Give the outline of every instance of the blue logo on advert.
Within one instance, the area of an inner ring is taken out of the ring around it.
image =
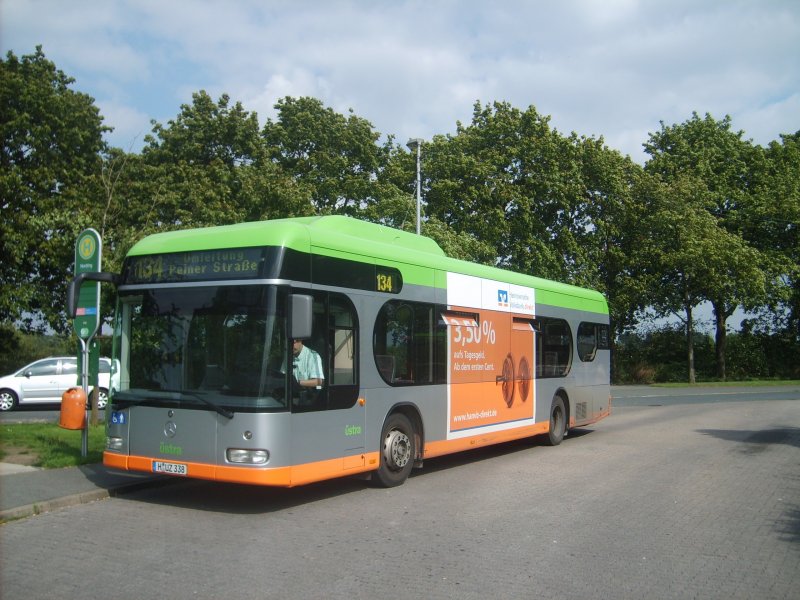
[[[509,306],[508,293],[506,290],[498,290],[497,294],[498,296],[498,306],[501,307],[506,308]]]

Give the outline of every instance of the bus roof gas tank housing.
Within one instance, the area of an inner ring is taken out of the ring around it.
[[[394,260],[398,258],[398,249],[430,255],[445,256],[444,252],[434,240],[407,232],[339,215],[280,219],[153,234],[143,239],[132,247],[127,256],[203,250],[269,246],[280,246],[306,253],[312,252],[315,248],[352,253],[353,247],[363,247],[372,256]]]

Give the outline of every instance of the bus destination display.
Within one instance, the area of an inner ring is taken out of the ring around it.
[[[238,279],[250,279],[259,277],[263,260],[261,248],[244,248],[242,249],[214,250],[128,257],[125,270],[125,282],[130,284]]]

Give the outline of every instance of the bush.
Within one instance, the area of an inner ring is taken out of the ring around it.
[[[642,332],[625,334],[618,340],[614,357],[614,383],[637,383],[644,384],[662,382],[688,382],[688,364],[685,331],[681,325],[664,327]],[[713,340],[707,334],[696,332],[694,338],[695,371],[698,379],[710,378],[714,375],[715,361]]]
[[[3,337],[3,343],[0,347],[0,375],[9,375],[29,363],[35,360],[49,356],[72,356],[77,355],[77,338],[70,336],[50,336],[24,333],[9,325],[1,325],[0,333]]]
[[[685,332],[681,327],[667,326],[659,329],[625,334],[617,340],[613,357],[614,383],[633,383],[644,384],[666,382],[687,382],[688,378]],[[727,378],[733,380],[764,379],[800,379],[800,341],[787,332],[756,332],[746,329],[741,332],[732,333],[727,336],[726,357]],[[705,333],[696,333],[694,340],[695,368],[697,381],[714,380],[716,375],[716,359],[713,339]]]

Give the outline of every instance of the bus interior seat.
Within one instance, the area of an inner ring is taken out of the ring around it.
[[[394,356],[390,355],[375,355],[376,361],[379,370],[384,379],[389,382],[394,382],[394,371],[395,365]]]

